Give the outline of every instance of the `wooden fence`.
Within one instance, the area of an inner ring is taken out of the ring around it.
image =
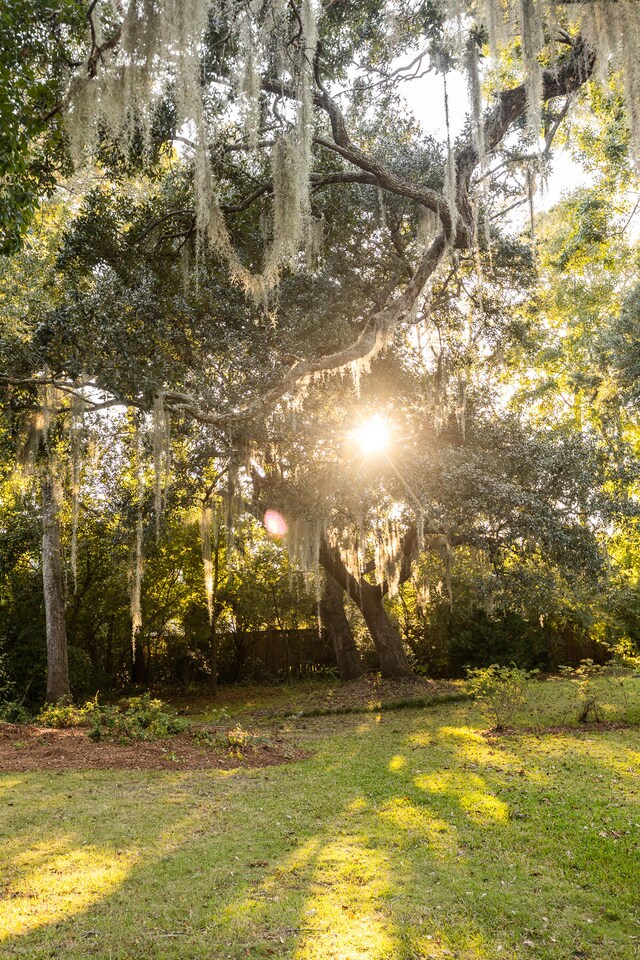
[[[234,636],[234,644],[239,655],[238,659],[245,662],[250,659],[261,661],[267,673],[275,677],[280,676],[299,677],[312,674],[321,670],[336,666],[334,651],[324,632],[316,629],[282,630],[271,628],[263,631],[248,631],[240,632]]]
[[[576,626],[568,625],[563,632],[557,653],[558,664],[565,665],[578,666],[582,659],[592,659],[595,663],[602,664],[606,663],[612,656],[611,650],[605,645],[577,630]]]

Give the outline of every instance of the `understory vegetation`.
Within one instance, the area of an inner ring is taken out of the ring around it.
[[[187,729],[189,722],[178,717],[161,701],[147,695],[131,698],[121,704],[107,705],[100,704],[95,700],[87,702],[82,708],[63,704],[45,707],[38,715],[37,721],[45,727],[60,728],[90,726],[89,738],[95,741],[105,738],[127,741],[141,739],[158,739]]]

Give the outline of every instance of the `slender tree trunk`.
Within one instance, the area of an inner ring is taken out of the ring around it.
[[[113,639],[115,620],[115,615],[111,614],[108,627],[104,660],[104,670],[106,675],[110,677],[113,676],[114,671],[113,664]]]
[[[346,680],[356,679],[362,675],[364,670],[360,655],[355,643],[352,631],[345,613],[343,597],[344,593],[342,588],[331,574],[327,573],[325,584],[319,607],[321,622],[333,646],[341,679]]]
[[[220,533],[218,532],[215,539],[215,547],[213,553],[213,578],[210,617],[210,689],[213,696],[217,696],[218,678],[218,647],[217,620],[220,612],[218,602],[220,551]]]
[[[47,675],[46,698],[47,702],[56,703],[61,700],[71,700],[69,676],[64,586],[59,509],[60,493],[58,481],[45,469],[41,482],[42,518],[43,527],[42,546],[42,563],[46,629],[47,657]]]
[[[143,645],[140,636],[140,631],[138,630],[135,635],[134,646],[132,650],[132,662],[131,677],[132,683],[136,686],[146,686],[148,679],[148,666],[145,658]]]
[[[210,624],[210,650],[209,663],[211,672],[209,685],[212,696],[217,696],[218,675],[217,656],[218,649],[217,626],[217,618],[215,612]]]

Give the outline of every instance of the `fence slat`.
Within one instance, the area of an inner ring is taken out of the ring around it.
[[[335,654],[325,633],[314,629],[284,630],[271,628],[263,631],[243,631],[240,635],[245,650],[248,656],[261,661],[268,672],[274,676],[282,675],[299,676],[311,674],[319,670],[336,666]]]

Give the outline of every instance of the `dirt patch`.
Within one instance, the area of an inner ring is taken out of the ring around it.
[[[267,742],[244,747],[240,750],[196,744],[191,733],[186,732],[158,741],[137,741],[130,743],[92,742],[83,728],[59,729],[42,728],[35,725],[7,725],[0,725],[0,771],[22,772],[44,770],[54,771],[100,769],[161,770],[230,769],[240,767],[264,767],[302,759],[309,755],[306,751],[293,748],[285,739],[275,736]]]
[[[368,706],[379,702],[410,699],[418,699],[428,696],[438,696],[458,692],[460,688],[451,682],[415,678],[388,680],[373,676],[366,676],[356,681],[342,684],[325,697],[323,706]]]
[[[414,678],[395,680],[384,680],[376,676],[366,676],[358,680],[329,686],[326,691],[319,691],[288,706],[284,703],[279,704],[279,710],[268,709],[252,711],[253,716],[271,718],[288,714],[307,713],[311,711],[351,711],[376,709],[383,704],[403,703],[407,705],[414,699],[419,706],[426,699],[456,695],[460,693],[460,686],[450,682]]]
[[[176,695],[175,691],[161,689],[156,692],[183,715],[202,716],[215,709],[228,709],[236,716],[248,721],[269,722],[291,715],[316,710],[362,710],[375,709],[383,702],[413,699],[420,700],[460,694],[462,690],[460,683],[414,678],[399,680],[382,680],[378,675],[368,675],[356,681],[344,682],[339,680],[311,681],[297,681],[291,684],[263,685],[220,685],[215,699],[203,691]]]
[[[638,729],[638,725],[626,722],[616,721],[584,723],[578,726],[569,724],[544,727],[511,727],[500,730],[491,729],[483,732],[482,736],[488,740],[497,740],[507,738],[515,738],[523,736],[555,736],[572,735],[587,736],[591,734],[602,732],[611,732]]]

